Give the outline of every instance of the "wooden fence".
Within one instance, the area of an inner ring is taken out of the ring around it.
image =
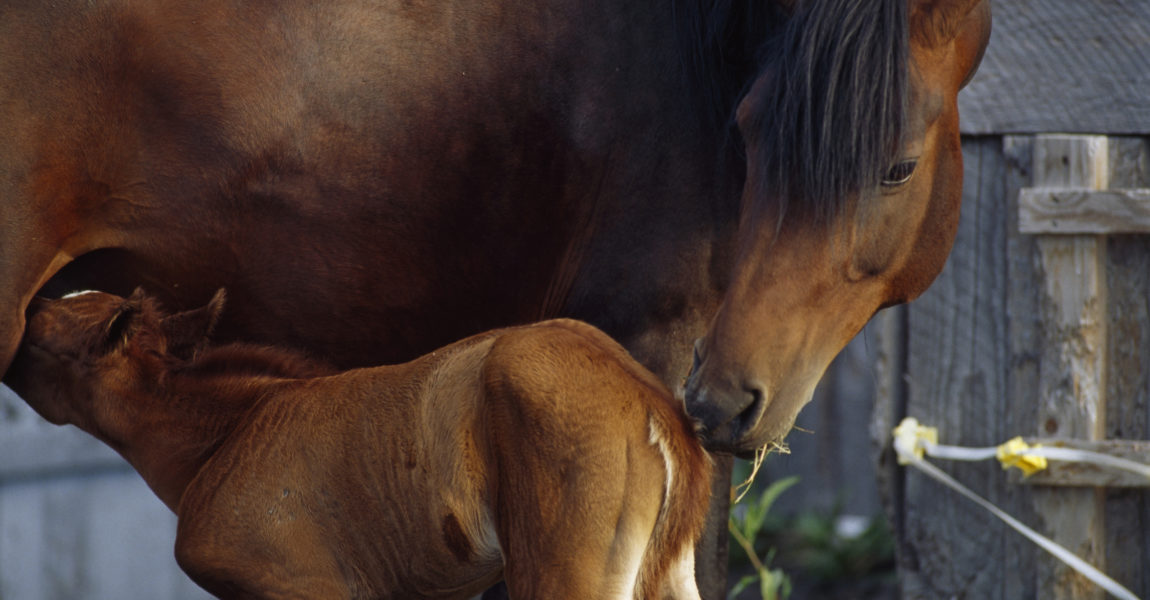
[[[994,30],[982,68],[959,98],[965,165],[963,214],[955,247],[944,273],[920,300],[880,317],[879,392],[873,427],[883,443],[900,417],[908,415],[940,428],[941,443],[990,447],[1015,436],[1064,440],[1070,444],[1150,461],[1150,232],[1150,140],[1150,64],[1150,1],[993,0]],[[1052,599],[1103,598],[1102,592],[964,498],[926,478],[896,467],[888,448],[880,464],[880,490],[896,531],[902,592],[905,598]],[[1150,598],[1150,496],[1143,482],[1076,468],[1057,468],[1024,480],[989,463],[947,464],[938,465],[986,498],[1099,567],[1142,598]]]
[[[1131,233],[1139,219],[1099,217],[1095,205],[1141,196],[1150,185],[1150,145],[1140,137],[1042,135],[977,137],[965,139],[966,183],[962,223],[950,263],[929,292],[909,306],[882,316],[882,386],[874,430],[887,434],[900,417],[908,415],[940,428],[941,443],[970,446],[993,446],[1017,435],[1078,440],[1077,444],[1150,460],[1150,409],[1150,237]],[[883,464],[883,488],[898,541],[903,597],[1004,599],[1103,598],[1102,592],[964,498],[926,478],[895,467],[888,453]],[[1134,480],[1107,481],[1069,467],[1024,480],[989,463],[939,465],[975,491],[1099,567],[1142,597],[1150,597],[1150,494]],[[1122,200],[1123,209],[1143,214],[1150,206]],[[1061,206],[1075,198],[1075,208]]]

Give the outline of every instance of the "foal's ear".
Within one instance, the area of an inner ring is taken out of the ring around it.
[[[167,353],[186,360],[193,358],[207,343],[217,324],[225,303],[226,295],[224,288],[220,288],[213,297],[205,306],[171,315],[162,319],[162,329],[167,337]]]
[[[142,311],[144,296],[142,288],[137,288],[128,298],[124,300],[113,315],[105,324],[102,335],[101,350],[105,352],[109,352],[125,344],[140,327],[139,318]]]

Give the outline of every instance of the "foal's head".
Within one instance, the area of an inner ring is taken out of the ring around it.
[[[171,315],[162,314],[155,301],[136,290],[128,299],[100,292],[87,292],[71,295],[58,300],[36,299],[28,307],[26,328],[20,349],[4,381],[48,421],[58,424],[72,423],[90,432],[95,424],[94,413],[99,400],[130,396],[135,388],[156,384],[172,360],[188,359],[203,347],[222,310],[225,295],[221,289],[205,307]]]

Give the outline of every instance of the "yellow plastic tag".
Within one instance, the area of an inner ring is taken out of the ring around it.
[[[1019,468],[1025,476],[1029,476],[1036,472],[1047,468],[1047,461],[1044,457],[1027,454],[1032,447],[1025,443],[1021,437],[1016,437],[997,447],[997,457],[1005,470],[1013,466]],[[1032,448],[1039,448],[1041,445],[1036,445]]]
[[[922,426],[914,417],[908,417],[903,419],[893,432],[899,464],[904,465],[908,464],[912,461],[906,454],[907,450],[912,452],[914,457],[920,461],[924,456],[924,448],[922,442],[937,444],[938,436],[937,428]]]

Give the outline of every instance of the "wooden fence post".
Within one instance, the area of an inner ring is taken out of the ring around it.
[[[1040,358],[1038,423],[1035,431],[1039,436],[1097,440],[1105,437],[1106,375],[1106,241],[1104,235],[1075,235],[1041,234],[1036,238],[1042,280],[1040,321],[1045,338]],[[1034,507],[1054,540],[1103,570],[1105,542],[1104,488],[1034,488]],[[1101,136],[1067,135],[1037,135],[1034,146],[1033,185],[1039,188],[1071,188],[1101,190],[1108,186],[1107,137]],[[1076,572],[1047,556],[1040,560],[1037,586],[1039,598],[1075,600],[1103,599],[1103,592]]]

